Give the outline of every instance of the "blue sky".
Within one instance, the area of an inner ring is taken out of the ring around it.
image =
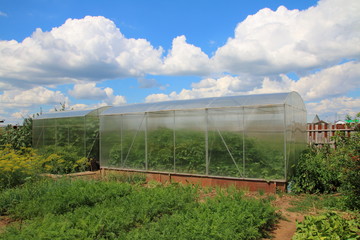
[[[309,115],[319,114],[325,120],[332,121],[347,114],[353,114],[360,111],[360,14],[360,0],[282,1],[265,0],[249,1],[212,0],[152,1],[94,1],[46,0],[32,1],[0,0],[0,120],[5,118],[5,123],[21,123],[23,117],[42,111],[51,111],[62,102],[72,109],[81,109],[109,105],[168,100],[246,94],[292,91],[298,91],[306,102]]]

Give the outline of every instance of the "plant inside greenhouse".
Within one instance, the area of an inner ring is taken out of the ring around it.
[[[306,147],[306,109],[300,96],[294,92],[289,93],[235,96],[138,104],[133,104],[109,108],[100,113],[100,161],[102,169],[111,168],[137,170],[152,172],[162,172],[243,178],[287,180],[300,153]]]
[[[306,123],[306,111],[304,103],[299,94],[295,92],[286,93],[234,96],[136,104],[131,104],[115,107],[105,107],[93,110],[56,112],[42,115],[33,120],[33,145],[46,155],[51,152],[60,153],[72,151],[67,159],[86,158],[98,163],[102,169],[110,168],[151,172],[162,172],[208,176],[214,176],[271,180],[287,180],[292,173],[292,168],[295,164],[300,153],[306,145],[305,127]]]
[[[94,163],[99,161],[99,113],[109,107],[103,107],[95,110],[71,111],[60,111],[41,115],[33,120],[33,136],[32,143],[33,147],[38,149],[43,155],[47,156],[53,153],[63,155],[66,161],[73,162],[85,157]],[[70,169],[64,169],[65,172],[70,172]]]

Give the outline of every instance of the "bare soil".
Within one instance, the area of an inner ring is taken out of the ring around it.
[[[291,207],[293,205],[289,204],[296,199],[296,197],[287,195],[283,195],[285,196],[277,196],[276,200],[272,202],[274,206],[278,209],[278,213],[280,213],[282,217],[278,223],[276,225],[272,233],[272,240],[291,240],[296,230],[296,221],[303,221],[304,219],[304,215],[306,214],[301,213],[288,211],[287,209]],[[307,216],[310,213],[306,213]]]
[[[11,217],[5,216],[0,216],[0,233],[2,233],[3,232],[5,227],[11,223],[15,221],[10,218]]]

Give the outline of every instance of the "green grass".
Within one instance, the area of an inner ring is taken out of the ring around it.
[[[311,211],[324,210],[341,210],[345,209],[344,201],[343,200],[343,196],[339,195],[331,194],[323,194],[319,195],[313,194],[303,194],[305,195],[300,195],[294,200],[289,203],[292,205],[290,208],[286,209],[291,212],[295,212],[306,213]]]

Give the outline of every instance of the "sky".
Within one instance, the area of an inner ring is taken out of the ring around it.
[[[0,120],[5,120],[5,124],[21,124],[23,119],[37,113],[54,111],[64,103],[67,109],[78,110],[89,109],[107,105],[115,106],[125,104],[210,97],[297,91],[305,102],[310,120],[317,113],[323,120],[331,122],[342,119],[348,114],[353,116],[360,111],[360,0],[258,0],[254,1],[234,0],[118,0],[86,0],[0,0]]]

